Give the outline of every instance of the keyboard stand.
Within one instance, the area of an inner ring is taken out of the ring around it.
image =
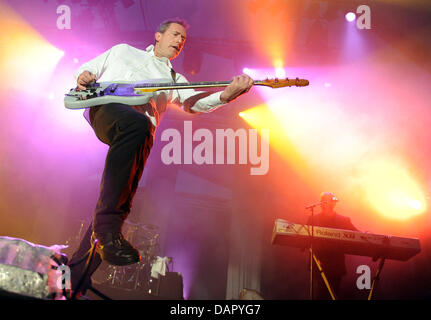
[[[328,279],[327,279],[322,267],[321,266],[319,262],[319,261],[314,253],[313,254],[310,248],[310,251],[313,257],[313,261],[311,261],[311,265],[314,262],[316,265],[323,280],[327,288],[332,300],[336,300],[335,294],[334,294],[333,290],[330,285]],[[311,288],[310,290],[312,290]],[[374,282],[373,283],[374,285]]]
[[[310,299],[312,300],[314,299],[313,290],[314,283],[313,277],[314,279],[313,270],[313,262],[315,262],[321,276],[330,294],[332,300],[336,300],[335,296],[331,287],[316,256],[314,252],[313,244],[314,240],[314,209],[315,207],[321,205],[320,201],[318,204],[314,204],[306,208],[311,210],[311,234],[309,231],[310,239],[310,245],[309,249],[310,253],[310,289],[309,287]]]
[[[368,300],[372,300],[375,288],[376,287],[378,282],[380,278],[380,274],[384,264],[385,260],[385,258],[381,258],[379,264],[376,274],[373,279],[373,281],[370,290],[368,298]]]

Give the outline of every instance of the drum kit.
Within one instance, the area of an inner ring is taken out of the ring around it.
[[[132,222],[126,220],[123,227],[123,236],[140,252],[141,258],[141,262],[128,266],[115,266],[103,263],[99,269],[92,276],[93,283],[116,288],[124,289],[143,290],[147,291],[151,281],[151,265],[156,258],[159,251],[159,230],[158,226],[150,224],[144,224]]]

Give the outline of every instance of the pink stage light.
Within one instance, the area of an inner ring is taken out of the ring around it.
[[[355,13],[351,12],[348,12],[345,16],[345,17],[348,22],[352,22],[355,21],[356,17]]]
[[[259,73],[257,69],[250,68],[248,67],[244,67],[242,70],[243,73],[247,75],[256,80],[256,79],[260,78],[258,77],[258,73]]]

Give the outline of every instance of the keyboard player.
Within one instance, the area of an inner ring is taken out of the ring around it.
[[[309,225],[313,224],[315,226],[332,228],[348,230],[359,231],[352,223],[349,217],[342,216],[334,211],[336,205],[338,200],[331,192],[322,192],[320,196],[321,205],[321,212],[315,214],[312,222],[312,217],[310,216],[307,223]],[[314,248],[314,253],[318,259],[327,278],[338,300],[340,298],[339,294],[342,279],[346,273],[345,256],[343,252],[334,250],[334,249],[327,250],[323,247]],[[313,295],[315,300],[327,300],[331,298],[322,278],[319,273],[317,267],[313,265]]]

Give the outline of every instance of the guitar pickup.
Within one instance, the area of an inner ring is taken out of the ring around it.
[[[92,91],[90,90],[95,90],[100,87],[100,84],[96,82],[92,82],[94,83],[90,83],[86,85],[86,89]]]
[[[118,87],[118,84],[113,84],[115,85],[111,85],[105,90],[109,90],[111,92],[109,93],[114,93]]]

